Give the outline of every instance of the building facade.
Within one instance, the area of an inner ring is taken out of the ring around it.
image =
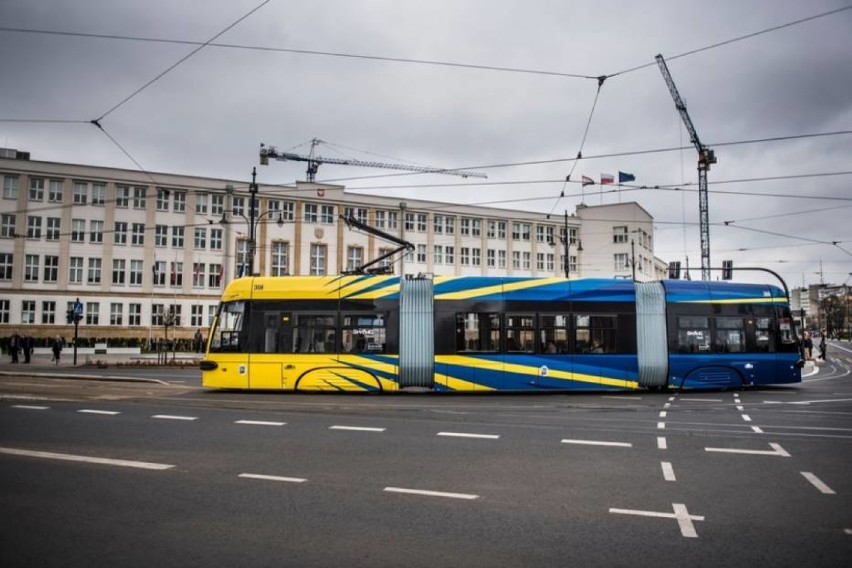
[[[399,245],[348,225],[340,217],[351,217],[380,231],[411,243],[414,250],[382,260],[385,270],[398,274],[617,277],[644,281],[665,278],[666,265],[654,256],[653,218],[636,203],[577,207],[575,214],[551,217],[547,214],[349,193],[337,185],[297,183],[290,186],[250,186],[247,182],[31,160],[27,153],[0,150],[0,176],[3,184],[0,202],[0,337],[25,330],[36,338],[74,335],[65,315],[78,300],[83,307],[79,336],[142,343],[167,336],[187,339],[209,326],[226,281],[250,272],[267,275],[324,275],[353,270],[393,250]]]

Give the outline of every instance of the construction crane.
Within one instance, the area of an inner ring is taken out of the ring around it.
[[[702,280],[710,281],[710,256],[709,223],[708,188],[707,172],[712,164],[717,161],[713,150],[702,144],[688,113],[685,104],[681,98],[662,55],[658,54],[655,58],[670,91],[671,95],[689,134],[690,138],[698,153],[698,162],[700,230],[701,260],[701,268]]]
[[[274,146],[267,146],[261,142],[260,153],[260,165],[268,165],[270,158],[281,161],[300,161],[307,162],[307,182],[314,182],[316,174],[320,165],[325,163],[330,164],[345,165],[400,170],[412,172],[454,175],[466,178],[470,177],[487,178],[487,174],[467,170],[438,168],[431,167],[363,161],[351,159],[327,158],[314,155],[315,147],[323,141],[315,138],[311,142],[311,150],[308,156],[287,152],[278,152]]]

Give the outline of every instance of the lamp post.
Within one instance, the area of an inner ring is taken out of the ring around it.
[[[248,243],[248,253],[247,266],[249,275],[254,275],[254,259],[256,247],[256,232],[261,220],[278,212],[277,226],[281,227],[285,222],[283,218],[283,212],[272,210],[268,210],[263,213],[256,215],[257,205],[256,197],[258,189],[256,182],[256,168],[253,168],[252,175],[252,181],[249,187],[250,198],[249,203],[249,217],[232,210],[230,215],[242,217],[247,224],[249,238]],[[222,217],[219,221],[219,225],[227,225],[230,223],[225,212],[223,210]]]
[[[405,238],[405,219],[407,207],[407,202],[402,200],[399,204],[400,214],[400,237],[403,241]],[[404,277],[405,258],[406,252],[404,250],[400,258],[400,278]]]
[[[576,242],[570,240],[568,228],[568,215],[567,210],[564,213],[564,226],[563,235],[559,237],[565,251],[564,256],[563,266],[565,278],[568,279],[570,272],[570,246],[577,243],[577,252],[583,252],[582,241],[578,239]]]

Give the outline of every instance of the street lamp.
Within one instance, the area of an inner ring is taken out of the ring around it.
[[[571,245],[576,244],[578,253],[583,251],[582,242],[579,238],[576,242],[572,241],[569,236],[568,225],[568,214],[566,209],[564,216],[564,226],[563,233],[559,238],[564,248],[564,253],[563,266],[565,278],[568,279],[570,272],[570,249]]]
[[[247,224],[249,231],[248,270],[248,275],[254,275],[254,260],[256,245],[256,233],[258,225],[262,219],[278,213],[278,218],[276,223],[280,228],[285,222],[283,216],[283,212],[274,210],[268,210],[260,214],[255,219],[255,214],[257,207],[256,198],[258,187],[255,181],[256,177],[256,168],[253,168],[252,175],[252,181],[249,187],[250,198],[249,205],[249,217],[235,211],[231,211],[232,216],[236,215],[243,218]],[[218,224],[223,225],[229,225],[225,210]]]

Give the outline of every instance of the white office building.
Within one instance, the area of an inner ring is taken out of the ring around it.
[[[341,214],[412,244],[413,250],[387,258],[379,264],[395,274],[554,276],[607,278],[620,277],[644,281],[665,278],[665,263],[654,256],[653,218],[637,203],[579,207],[571,214],[551,216],[541,213],[349,193],[337,185],[297,183],[291,186],[258,186],[253,195],[248,182],[31,160],[28,153],[0,148],[0,176],[3,184],[0,202],[0,338],[24,331],[38,338],[73,335],[73,326],[66,324],[66,312],[78,299],[82,307],[80,337],[143,342],[166,334],[187,339],[210,324],[225,283],[249,270],[262,275],[324,275],[356,270],[400,245],[341,222]],[[250,254],[252,233],[256,240],[253,263]],[[257,208],[249,211],[253,197]]]

